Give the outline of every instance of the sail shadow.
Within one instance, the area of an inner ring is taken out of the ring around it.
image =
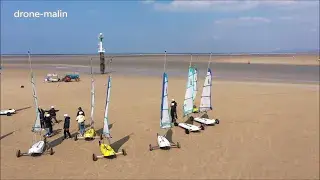
[[[111,147],[117,152],[119,151],[120,147],[122,147],[128,140],[129,142],[130,136],[134,133],[132,133],[115,142],[111,144]]]
[[[193,118],[195,117],[191,116],[185,121],[185,123],[190,124],[194,125],[193,124]]]
[[[101,128],[96,131],[98,135],[99,134],[103,134],[103,128]],[[108,125],[109,129],[110,130],[113,126],[114,123]]]
[[[16,109],[16,112],[28,109],[32,107],[33,106],[29,106],[27,107]]]
[[[0,137],[0,140],[2,140],[2,139],[7,137],[8,136],[12,135],[14,132],[14,131],[11,132],[6,134]]]
[[[200,117],[203,118],[209,119],[209,118],[208,114],[204,114]]]
[[[173,142],[172,138],[173,134],[173,132],[170,128],[165,135],[165,137],[169,142]]]
[[[53,130],[52,135],[49,137],[52,137],[58,134],[63,130],[61,129],[55,129],[57,130]]]

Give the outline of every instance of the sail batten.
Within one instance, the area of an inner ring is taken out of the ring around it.
[[[203,89],[200,102],[200,106],[199,108],[200,112],[205,112],[211,110],[212,110],[211,97],[212,78],[212,73],[210,68],[208,68],[208,69],[204,83],[203,88]]]
[[[193,107],[193,102],[194,84],[194,69],[193,67],[189,67],[188,75],[188,79],[186,89],[185,97],[183,106],[183,110],[184,116],[186,116],[192,113]]]
[[[109,124],[108,111],[110,100],[111,84],[111,76],[109,76],[108,81],[107,91],[106,96],[106,104],[105,108],[104,123],[103,134],[107,137],[111,137],[109,128]]]
[[[168,96],[168,77],[166,73],[164,71],[163,75],[162,90],[161,102],[161,106],[160,111],[161,111],[160,120],[160,128],[165,129],[170,128],[172,127],[171,120],[169,114]]]

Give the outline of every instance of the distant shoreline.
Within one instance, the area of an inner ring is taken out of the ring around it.
[[[278,56],[278,55],[282,56],[293,55],[291,56],[298,55],[315,55],[319,56],[319,52],[309,52],[311,53],[305,52],[299,52],[297,53],[212,53],[212,56],[267,56],[274,55]],[[164,55],[164,53],[105,53],[105,56],[151,56],[155,56]],[[33,56],[96,56],[100,55],[97,53],[93,54],[82,54],[78,53],[80,54],[30,54]],[[168,53],[166,54],[172,56],[178,55],[176,56],[186,55],[203,56],[208,56],[211,54],[209,53]],[[0,55],[4,57],[17,56],[27,56],[27,52],[26,54],[2,54]]]

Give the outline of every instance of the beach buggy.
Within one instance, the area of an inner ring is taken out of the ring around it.
[[[80,81],[80,75],[77,73],[69,73],[67,74],[63,77],[61,81],[67,82],[71,82],[73,80],[78,81],[76,82]]]
[[[54,73],[52,74],[47,74],[47,76],[46,76],[44,81],[47,82],[59,82],[60,80],[59,76],[57,75],[59,74]]]

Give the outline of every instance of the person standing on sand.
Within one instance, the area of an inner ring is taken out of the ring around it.
[[[76,116],[78,116],[81,111],[82,113],[82,115],[85,116],[85,114],[81,107],[78,107],[78,111]]]
[[[70,125],[70,116],[69,118],[68,114],[64,114],[65,119],[64,124],[64,139],[62,140],[67,139],[67,134],[70,139],[71,137],[71,135],[69,131]]]
[[[54,106],[51,106],[51,109],[48,111],[51,117],[51,118],[55,120],[55,122],[59,124],[58,120],[57,122],[56,114],[57,110],[55,110]]]
[[[45,128],[44,121],[45,116],[45,112],[39,105],[38,109],[40,120],[41,127],[42,129]]]
[[[178,118],[177,115],[177,109],[176,111],[177,107],[177,102],[173,99],[172,99],[171,103],[170,116],[171,114],[172,123],[176,123],[176,119]]]
[[[85,114],[81,107],[78,107],[78,111],[76,116],[79,116],[80,112],[82,112],[82,115],[85,116]],[[78,124],[78,131],[80,131],[80,124]]]
[[[78,123],[80,131],[81,136],[85,135],[84,134],[85,128],[85,116],[81,115],[84,113],[80,112],[79,113],[79,114],[76,119],[76,120]]]
[[[46,114],[46,117],[45,115],[44,121],[47,132],[46,137],[47,135],[47,137],[52,135],[53,132],[52,123],[51,119],[50,114]]]

